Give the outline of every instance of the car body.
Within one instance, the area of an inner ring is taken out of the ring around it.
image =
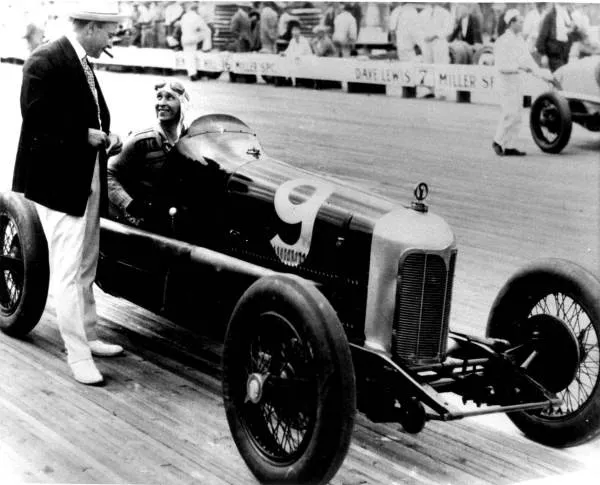
[[[374,421],[399,421],[407,432],[418,433],[429,419],[451,420],[503,411],[531,438],[552,446],[568,446],[590,440],[600,432],[599,338],[600,332],[600,282],[583,268],[562,260],[541,260],[522,269],[508,281],[493,304],[485,338],[460,334],[449,329],[457,246],[451,227],[426,206],[427,186],[422,182],[415,188],[414,199],[403,204],[338,182],[330,177],[302,170],[268,156],[249,126],[229,115],[208,115],[197,119],[169,154],[163,196],[153,206],[157,212],[153,229],[136,228],[113,220],[103,219],[97,284],[103,289],[201,331],[227,321],[223,359],[223,394],[231,433],[246,463],[260,481],[272,483],[327,483],[341,464],[348,449],[357,408]],[[0,325],[7,334],[21,335],[34,328],[45,302],[38,302],[47,287],[46,246],[34,207],[17,193],[0,194]],[[450,405],[443,396],[448,391],[477,404],[476,410]]]
[[[600,55],[591,55],[578,60],[572,61],[555,71],[554,76],[558,83],[559,89],[544,93],[536,99],[532,107],[530,118],[530,127],[534,140],[542,150],[551,153],[559,153],[567,145],[570,138],[573,122],[577,123],[589,130],[595,132],[600,131]]]

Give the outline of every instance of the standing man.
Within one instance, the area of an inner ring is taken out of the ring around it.
[[[523,26],[523,18],[517,9],[509,9],[504,16],[506,30],[497,40],[494,47],[495,65],[499,74],[499,92],[502,111],[492,146],[495,153],[500,156],[522,156],[526,154],[514,147],[514,142],[518,136],[521,125],[522,93],[522,87],[521,72],[532,73],[549,81],[553,82],[553,77],[540,69],[533,59],[521,34]]]
[[[203,51],[210,51],[212,48],[212,32],[202,17],[198,14],[198,4],[195,2],[191,2],[186,6],[186,10],[180,20],[181,32],[181,44],[184,55],[184,62],[188,76],[191,81],[197,81],[200,77],[198,74],[196,58],[196,53],[200,43]]]
[[[424,4],[426,5],[419,14],[419,26],[421,30],[422,40],[420,45],[422,53],[422,61],[427,64],[450,64],[450,59],[449,53],[448,36],[452,33],[453,25],[453,20],[449,11],[445,8],[436,4]],[[436,96],[432,87],[431,92],[424,96],[430,98]]]
[[[537,51],[541,56],[541,65],[548,68],[553,72],[568,62],[570,49],[574,38],[575,25],[571,18],[568,8],[560,4],[554,4],[542,20],[536,44]]]
[[[349,4],[342,4],[340,13],[335,17],[334,22],[333,42],[337,47],[341,57],[349,57],[354,49],[357,38],[358,30],[356,18],[351,14],[352,6]]]
[[[110,132],[110,115],[99,85],[88,62],[88,56],[98,58],[104,49],[111,46],[111,37],[117,30],[121,16],[116,5],[87,3],[70,14],[73,30],[66,35],[37,49],[24,65],[21,97],[22,127],[15,165],[13,189],[35,202],[48,244],[51,279],[59,329],[67,351],[67,359],[75,379],[83,384],[100,384],[103,379],[91,356],[114,356],[124,351],[121,346],[107,344],[99,340],[95,328],[97,319],[93,288],[99,252],[100,214],[105,214],[107,207],[106,165],[108,156],[119,153],[122,145],[118,136]]]
[[[260,39],[263,52],[276,53],[276,43],[278,36],[278,15],[273,5],[273,2],[263,2],[260,20]]]
[[[418,33],[418,22],[419,20],[418,13],[414,5],[410,3],[400,3],[391,13],[389,21],[389,28],[392,35],[392,41],[396,46],[398,60],[408,62],[415,61],[417,57],[415,49],[419,42]]]

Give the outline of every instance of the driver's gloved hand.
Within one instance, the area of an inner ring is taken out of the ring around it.
[[[125,210],[125,215],[128,222],[136,226],[139,226],[143,224],[144,220],[148,219],[152,208],[152,204],[148,202],[138,199],[133,199],[128,205]]]

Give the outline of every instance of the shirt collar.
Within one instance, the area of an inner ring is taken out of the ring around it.
[[[69,32],[65,34],[66,38],[69,40],[77,55],[77,57],[81,60],[87,56],[85,49],[83,47],[76,37],[75,33],[73,32]]]

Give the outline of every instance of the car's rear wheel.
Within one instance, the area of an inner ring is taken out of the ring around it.
[[[262,278],[250,287],[238,302],[228,325],[223,358],[223,389],[226,413],[235,443],[250,469],[262,483],[293,484],[325,484],[336,473],[346,454],[350,443],[356,407],[356,388],[351,355],[345,334],[334,310],[324,296],[311,284],[298,278],[284,275],[275,275]]]
[[[551,259],[533,263],[517,273],[506,283],[493,304],[488,322],[487,333],[490,337],[507,339],[517,351],[513,354],[519,365],[534,378],[564,402],[560,405],[553,406],[540,410],[510,413],[509,417],[529,438],[549,446],[566,447],[589,441],[600,433],[600,282],[582,267],[568,261]]]
[[[4,332],[13,336],[23,336],[33,329],[39,321],[46,304],[49,282],[48,250],[43,230],[34,204],[16,192],[0,193],[0,327]]]
[[[568,143],[572,130],[572,119],[571,112],[568,101],[557,93],[551,92],[543,94],[536,99],[531,107],[530,116],[530,129],[535,143],[539,146],[542,151],[549,153],[560,153]]]

